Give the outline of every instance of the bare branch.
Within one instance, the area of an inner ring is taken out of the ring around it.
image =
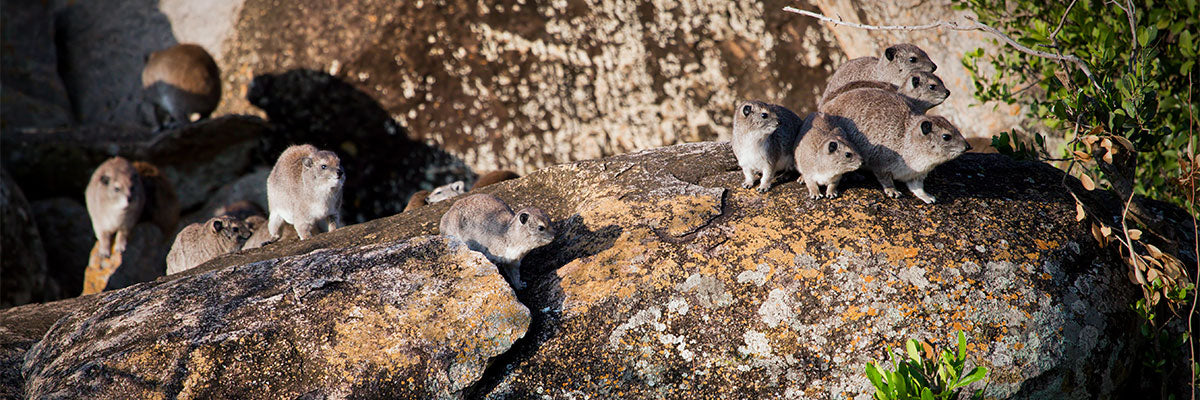
[[[992,34],[1017,50],[1024,53],[1043,58],[1070,62],[1076,65],[1085,75],[1097,90],[1103,90],[1092,74],[1086,62],[1073,55],[1060,55],[1032,49],[1019,43],[1007,35],[990,26],[982,23],[969,16],[965,17],[971,24],[961,24],[956,21],[939,21],[927,24],[910,26],[906,25],[898,25],[880,26],[852,23],[828,17],[824,15],[790,7],[784,7],[783,11],[794,13],[807,16],[830,23],[870,30],[901,30],[906,31],[942,28],[961,31],[982,31]]]
[[[1069,13],[1075,4],[1077,0],[1072,0],[1064,12],[1061,18],[1057,27],[1050,36],[1050,38],[1053,44],[1053,47],[1058,48],[1057,36],[1063,27]]]

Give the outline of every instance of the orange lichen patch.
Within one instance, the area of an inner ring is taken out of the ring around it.
[[[85,271],[83,291],[81,295],[93,294],[102,292],[106,286],[108,278],[122,265],[122,253],[113,252],[111,256],[107,258],[103,258],[99,257],[99,243],[97,242],[93,247],[89,256],[89,262]]]
[[[814,278],[818,277],[821,273],[817,269],[806,268],[797,270],[796,279]]]
[[[204,397],[203,392],[209,385],[211,381],[208,379],[214,375],[213,370],[216,364],[212,359],[207,356],[203,350],[199,349],[195,349],[190,352],[187,364],[187,368],[188,374],[184,380],[181,391],[178,396],[179,399],[187,399],[200,398]]]
[[[1059,243],[1054,240],[1041,240],[1035,238],[1033,240],[1037,248],[1041,250],[1047,250],[1056,249],[1060,247]]]
[[[662,212],[658,211],[647,213],[646,217],[658,222],[655,227],[666,229],[667,234],[674,236],[680,236],[692,232],[713,218],[721,213],[721,201],[720,196],[677,196],[672,198],[664,205],[657,206],[668,210]]]
[[[919,253],[919,249],[914,247],[901,246],[897,246],[886,243],[873,243],[871,246],[873,252],[883,254],[887,256],[889,263],[898,264],[903,261],[915,258]]]
[[[655,274],[660,284],[668,280],[660,275],[674,268],[675,263],[669,264],[664,263],[654,266],[644,264],[632,265],[629,260],[639,257],[656,257],[664,243],[652,240],[657,237],[649,228],[638,226],[626,230],[615,240],[612,246],[593,256],[574,260],[556,271],[562,280],[562,287],[567,297],[564,301],[573,303],[583,313],[597,302],[616,293],[631,294],[640,284],[636,278],[648,273]]]
[[[392,306],[384,306],[381,313],[374,309],[355,306],[349,313],[362,316],[338,322],[334,327],[337,338],[335,346],[330,350],[326,360],[336,370],[331,372],[336,376],[353,376],[355,370],[365,363],[389,372],[419,364],[421,359],[410,351],[416,345],[415,340],[420,325],[431,323],[425,319],[432,316],[432,310],[419,313],[415,315],[403,314],[404,319],[413,325],[399,325],[400,311]]]
[[[849,307],[846,311],[840,314],[842,321],[846,322],[860,319],[867,314],[861,311],[860,311],[859,307]]]
[[[782,250],[777,248],[773,248],[766,253],[766,260],[773,261],[775,265],[788,265],[791,263],[795,256],[793,253],[786,252]]]

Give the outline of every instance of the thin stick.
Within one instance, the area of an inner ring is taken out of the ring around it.
[[[1192,305],[1188,313],[1188,331],[1192,334],[1188,335],[1191,363],[1191,400],[1196,400],[1196,383],[1197,369],[1195,342],[1196,332],[1193,323],[1197,305],[1200,301],[1200,288],[1194,286]],[[1192,108],[1192,74],[1188,73],[1188,80],[1189,84],[1188,99],[1189,121],[1189,144],[1193,166],[1189,167],[1189,179],[1191,186],[1191,208],[1195,208],[1196,200],[1196,181],[1193,177],[1196,173],[1194,166],[1196,158],[1196,153],[1194,127],[1194,112]],[[1194,237],[1196,253],[1200,258],[1200,227],[1198,227],[1196,214],[1193,209],[1191,213],[1193,221]],[[1196,266],[1196,273],[1193,277],[1196,283],[1200,283],[1200,259]]]
[[[1043,58],[1070,62],[1076,65],[1085,75],[1097,90],[1103,90],[1093,76],[1086,63],[1074,55],[1061,55],[1035,50],[1020,44],[1010,37],[992,27],[982,23],[969,16],[964,17],[971,24],[960,24],[956,21],[938,21],[933,23],[912,26],[900,25],[878,26],[853,23],[831,18],[824,15],[788,6],[782,10],[815,18],[826,22],[869,30],[902,30],[906,31],[919,30],[926,30],[944,27],[949,29],[963,31],[983,31],[991,34],[999,38],[1009,45],[1021,52]]]
[[[1058,25],[1051,35],[1050,37],[1054,47],[1056,48],[1058,47],[1057,36],[1063,27],[1069,13],[1075,4],[1077,0],[1073,0],[1066,9],[1061,18]]]

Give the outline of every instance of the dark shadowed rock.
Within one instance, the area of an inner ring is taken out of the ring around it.
[[[31,205],[39,231],[46,239],[43,244],[46,250],[47,262],[47,281],[53,281],[58,289],[57,293],[46,292],[46,300],[54,300],[78,296],[82,292],[84,273],[88,263],[89,254],[96,241],[86,207],[78,201],[70,198],[61,197],[33,202]]]
[[[0,308],[42,301],[47,271],[47,262],[41,237],[31,209],[21,189],[5,169],[0,169],[0,218],[2,230],[0,234],[0,298]]]
[[[261,397],[281,398],[318,397],[454,398],[479,378],[490,358],[502,353],[527,331],[530,312],[519,303],[495,266],[460,242],[424,236],[405,242],[329,250],[203,273],[185,273],[183,278],[140,285],[100,296],[92,305],[61,320],[29,353],[24,366],[26,394],[31,397],[142,398],[159,396],[216,398]]]
[[[68,125],[72,122],[71,105],[64,86],[58,74],[58,56],[56,51],[54,21],[50,1],[4,0],[0,5],[5,10],[0,15],[0,85],[0,107],[4,112],[0,114],[0,130],[55,127]]]
[[[109,258],[101,258],[98,253],[99,243],[95,241],[88,257],[87,267],[84,272],[82,294],[92,294],[107,290],[120,289],[137,283],[150,281],[165,274],[166,268],[165,260],[174,236],[166,237],[158,226],[151,222],[139,222],[133,229],[124,253],[113,253]]]
[[[100,163],[112,156],[121,156],[136,161],[145,161],[157,166],[177,192],[180,208],[187,209],[203,203],[209,193],[248,172],[267,126],[260,118],[247,116],[228,116],[202,121],[159,133],[146,129],[104,125],[91,125],[72,128],[23,133],[13,132],[0,136],[4,164],[19,182],[38,182],[31,190],[30,197],[38,199],[63,196],[75,197],[83,193],[91,174]]]

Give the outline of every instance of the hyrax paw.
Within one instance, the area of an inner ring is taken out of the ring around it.
[[[901,197],[901,193],[896,189],[892,188],[888,188],[883,190],[888,197],[894,198],[897,198]]]
[[[741,187],[745,189],[749,189],[754,186],[754,185],[753,181],[746,181],[742,183]]]
[[[926,204],[932,204],[936,202],[936,198],[930,195],[926,195],[924,196],[917,196]]]
[[[98,256],[102,259],[106,259],[112,256],[111,251],[112,250],[108,249],[100,248],[98,251]]]
[[[758,192],[764,194],[768,192],[769,188],[760,186],[757,189]]]
[[[820,199],[824,196],[820,194],[809,194],[808,198],[809,197],[811,199]]]
[[[835,192],[836,193],[827,193],[826,196],[828,198],[836,198],[840,195],[839,194]]]

